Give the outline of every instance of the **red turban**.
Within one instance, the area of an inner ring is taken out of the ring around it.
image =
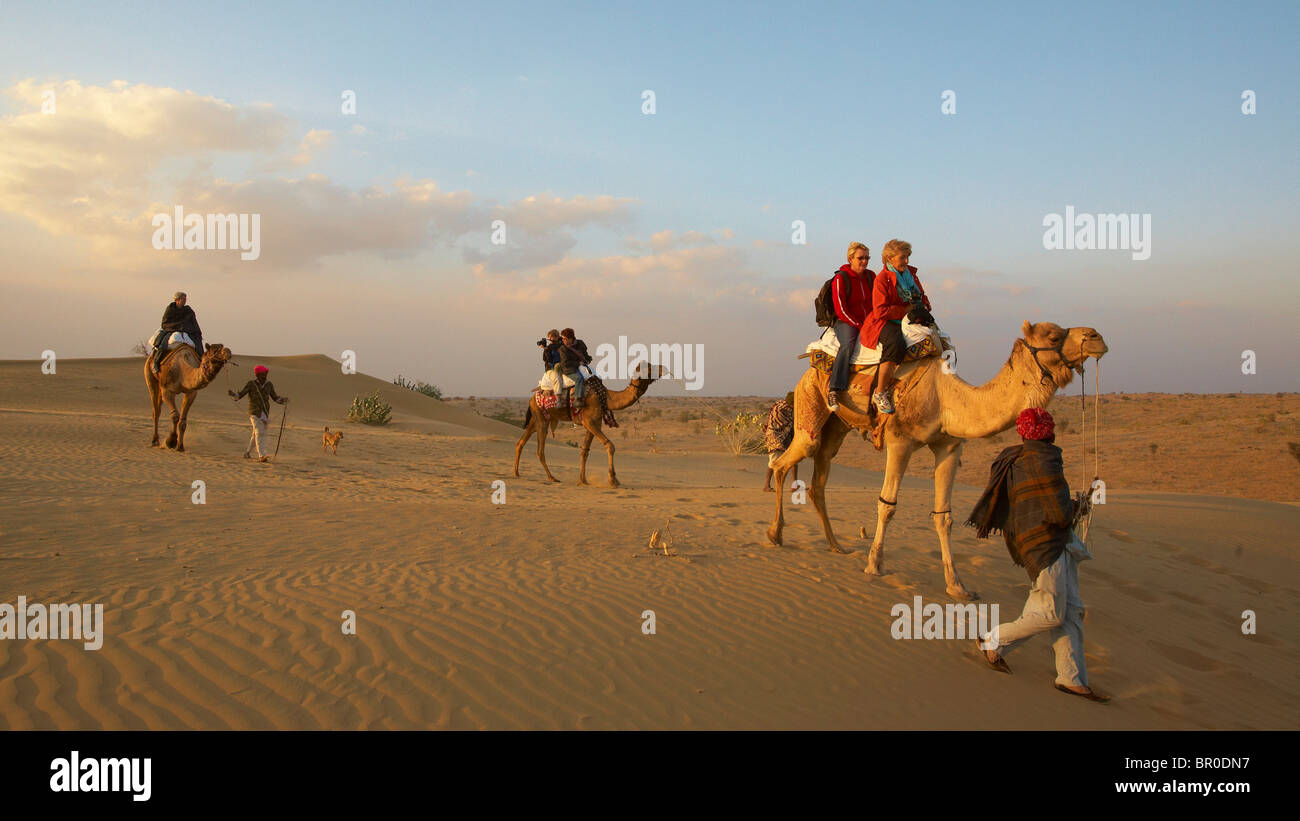
[[[264,365],[257,365],[254,370],[255,375],[269,372],[269,369]]]
[[[1017,432],[1023,439],[1038,440],[1045,440],[1052,436],[1054,431],[1054,420],[1050,413],[1040,408],[1027,408],[1018,415],[1016,425]]]

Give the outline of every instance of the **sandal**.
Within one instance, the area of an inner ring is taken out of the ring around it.
[[[1090,689],[1086,692],[1082,693],[1072,690],[1058,683],[1055,686],[1057,690],[1070,695],[1081,697],[1094,702],[1101,703],[1106,703],[1110,701],[1110,697],[1101,695]]]
[[[980,640],[976,638],[977,651],[981,659],[993,670],[1004,673],[1011,674],[1011,669],[1004,659],[999,655],[995,661],[989,659],[985,650],[981,645]]]

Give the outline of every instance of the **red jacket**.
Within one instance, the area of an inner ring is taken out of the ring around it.
[[[859,275],[854,273],[849,265],[845,264],[837,271],[832,289],[834,308],[837,318],[858,328],[862,327],[871,312],[874,274],[868,270]]]
[[[874,348],[879,342],[879,336],[887,320],[901,320],[906,316],[912,306],[908,303],[904,302],[898,297],[896,289],[896,276],[886,267],[874,277],[871,313],[860,334],[860,342],[865,347]],[[909,265],[908,269],[921,292],[922,303],[926,310],[930,310],[931,306],[919,279],[916,275],[917,269]]]

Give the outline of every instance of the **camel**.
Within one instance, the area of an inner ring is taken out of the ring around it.
[[[620,487],[614,468],[614,443],[602,432],[603,414],[597,394],[588,386],[584,391],[580,416],[582,427],[587,431],[580,453],[579,485],[590,485],[584,474],[593,437],[599,439],[606,449],[609,462],[609,483],[611,487]],[[553,434],[561,422],[568,422],[568,409],[562,404],[550,410],[546,417],[541,415],[534,395],[530,400],[525,419],[524,431],[516,446],[513,476],[519,477],[519,463],[522,449],[527,441],[535,432],[538,436],[538,457],[551,483],[560,481],[551,474],[545,458],[545,444],[548,432]],[[623,390],[608,392],[608,409],[614,411],[629,407],[639,400],[653,382],[664,373],[663,366],[654,377],[649,365],[643,362],[637,369],[636,375]],[[549,424],[542,422],[544,418],[549,418]]]
[[[188,414],[199,390],[207,386],[232,356],[231,350],[218,343],[206,345],[201,361],[195,349],[188,345],[181,345],[164,355],[159,375],[155,376],[151,366],[154,354],[146,359],[144,373],[151,400],[154,430],[151,446],[159,446],[158,423],[162,402],[166,402],[171,409],[172,430],[166,442],[167,447],[184,453],[184,437]],[[179,412],[173,399],[176,394],[185,394],[182,408]]]
[[[1012,427],[1021,409],[1047,406],[1057,390],[1068,385],[1087,357],[1100,359],[1109,349],[1099,333],[1091,327],[1062,328],[1050,322],[1025,323],[1006,363],[994,378],[982,386],[972,386],[952,373],[945,373],[939,357],[904,364],[898,372],[896,413],[885,418],[878,434],[886,452],[886,471],[877,507],[877,527],[864,573],[882,575],[886,527],[895,513],[899,487],[913,452],[927,445],[935,456],[935,503],[931,514],[939,538],[947,593],[958,601],[979,598],[963,586],[952,559],[949,537],[952,525],[951,492],[964,440],[993,436]],[[815,458],[811,495],[832,552],[845,553],[834,536],[827,513],[824,493],[830,465],[850,429],[866,432],[875,422],[869,399],[874,367],[854,375],[847,392],[840,392],[838,412],[833,416],[826,407],[827,374],[810,367],[795,390],[795,434],[791,446],[774,467],[778,487],[788,471],[806,456]],[[783,494],[777,494],[775,519],[766,533],[772,544],[782,545]]]

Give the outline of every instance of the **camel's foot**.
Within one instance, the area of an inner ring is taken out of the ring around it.
[[[770,526],[766,533],[767,537],[770,543],[774,545],[779,546],[783,544],[783,539],[782,528],[778,525]]]
[[[951,598],[961,601],[969,601],[978,600],[980,597],[978,593],[969,591],[959,583],[947,585],[946,591]]]
[[[846,550],[844,549],[837,544],[831,544],[828,550],[832,553],[843,555],[847,555],[852,553],[854,551]]]
[[[765,491],[763,492],[774,492],[774,489],[770,486],[766,486],[763,490]]]
[[[516,468],[513,473],[514,478],[519,478],[520,474],[517,468]]]
[[[884,575],[883,570],[883,560],[878,560],[873,556],[869,558],[868,563],[863,572],[869,575],[881,576]]]
[[[185,452],[185,449],[183,444],[178,444],[176,448],[177,453]]]
[[[577,484],[580,486],[589,486],[590,484],[585,477],[579,477]]]
[[[548,475],[548,481],[552,483],[560,483],[560,480],[559,480],[552,476]]]
[[[158,437],[154,437],[151,441],[151,447],[160,447],[160,441]]]
[[[611,475],[609,486],[613,488],[617,488],[621,487],[621,484],[617,478]]]
[[[173,435],[166,440],[166,444],[167,448],[171,449],[175,449],[177,445],[177,438]]]

